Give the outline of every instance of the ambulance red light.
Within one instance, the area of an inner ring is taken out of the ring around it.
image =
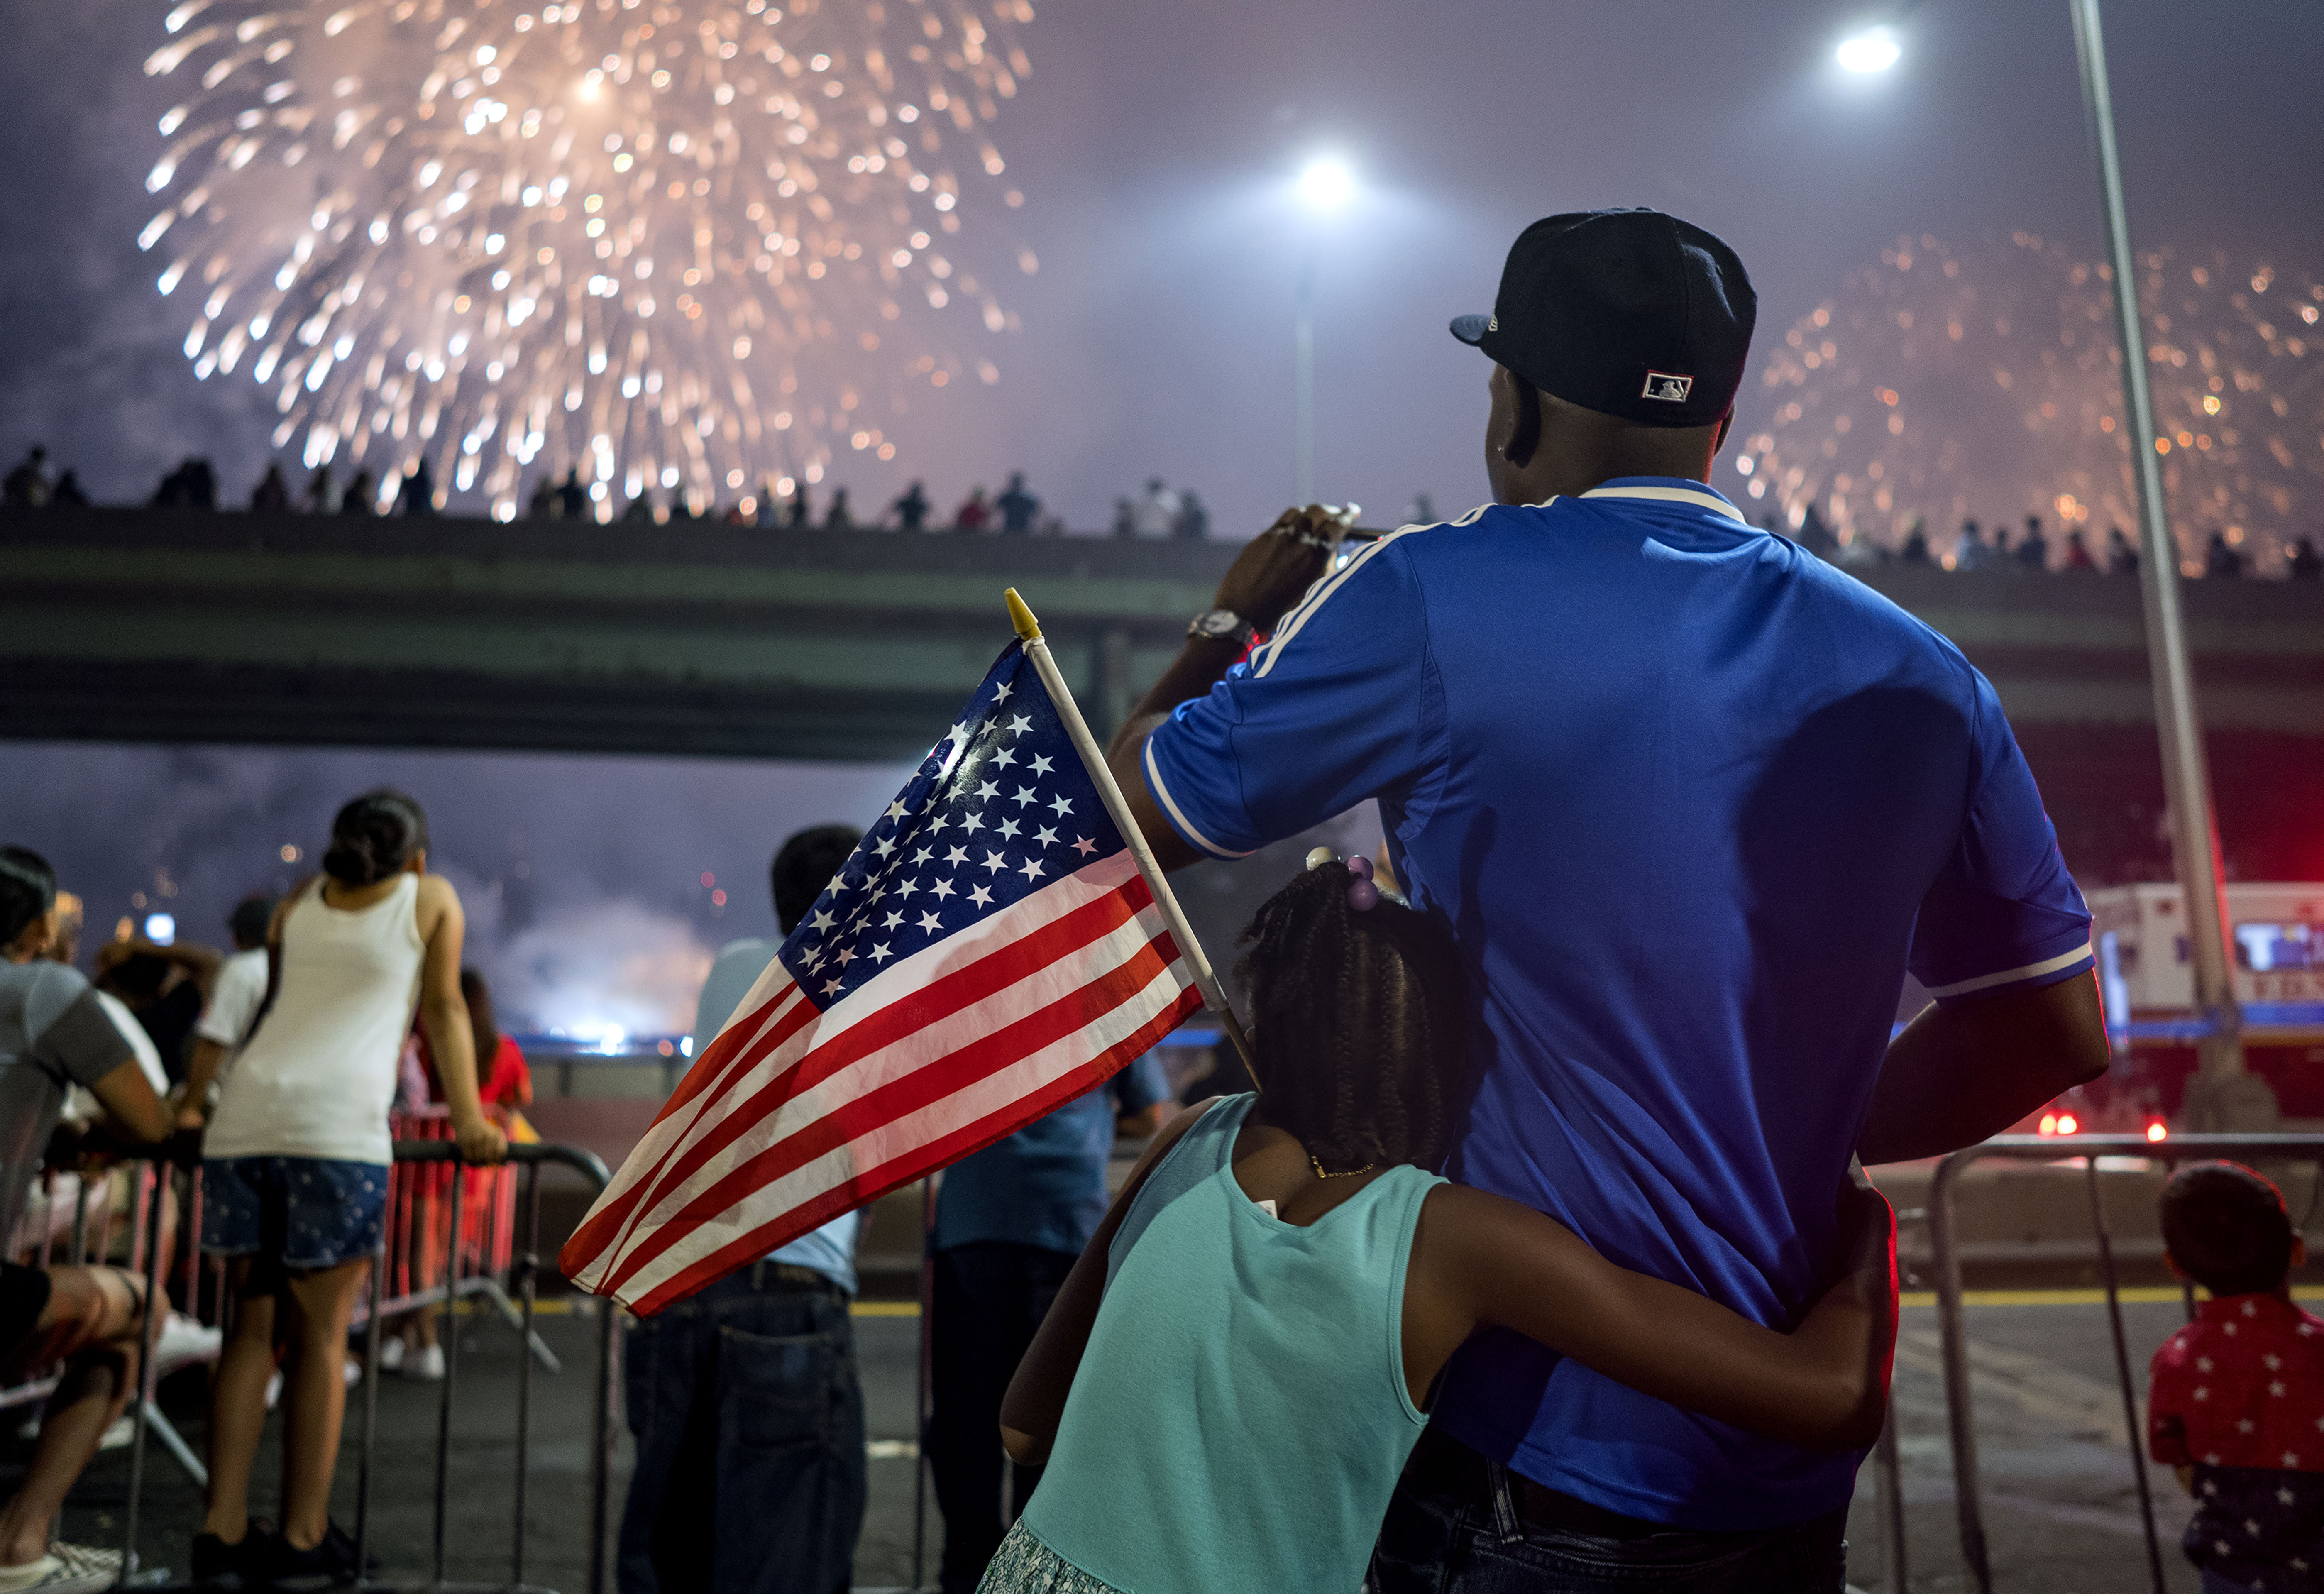
[[[2164,1121],[2160,1119],[2149,1121],[2145,1129],[2145,1137],[2150,1143],[2158,1143],[2166,1139],[2169,1132]]]

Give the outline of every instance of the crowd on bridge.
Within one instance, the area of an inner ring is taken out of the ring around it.
[[[1988,539],[1978,520],[1965,520],[1949,547],[1941,548],[1918,518],[1894,548],[1859,534],[1844,541],[1811,503],[1795,527],[1771,520],[1765,529],[1787,536],[1820,557],[1844,568],[1914,567],[2005,574],[2135,576],[2139,561],[2138,548],[2120,527],[2109,528],[2102,548],[2093,548],[2086,530],[2069,527],[2056,542],[2045,533],[2043,516],[2029,513],[2015,541],[2006,522],[1996,522]],[[2239,530],[2209,531],[2201,562],[2203,578],[2234,580],[2255,574],[2246,536]],[[2293,539],[2284,552],[2284,577],[2293,581],[2314,582],[2324,578],[2324,557],[2310,535]]]
[[[659,499],[643,486],[609,518],[625,525],[696,522],[763,529],[1059,535],[1065,522],[1029,491],[1023,471],[1013,471],[998,494],[977,484],[946,512],[917,480],[883,509],[867,513],[853,504],[844,485],[828,488],[819,504],[808,482],[787,476],[724,506],[700,505],[686,490],[671,490]],[[373,470],[360,466],[342,483],[327,462],[316,467],[297,493],[280,462],[270,462],[247,501],[251,513],[428,517],[440,513],[444,501],[424,456],[389,480],[386,497]],[[1193,489],[1173,489],[1157,476],[1137,497],[1118,497],[1110,530],[1118,538],[1202,540],[1210,535],[1210,512]],[[36,444],[0,482],[0,509],[87,508],[92,502],[72,468],[51,478],[45,447]],[[538,476],[525,505],[524,518],[534,521],[600,521],[605,484],[584,483],[577,466]],[[164,475],[147,504],[154,508],[215,511],[222,507],[217,471],[209,459],[189,456]]]

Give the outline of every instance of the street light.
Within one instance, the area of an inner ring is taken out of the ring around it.
[[[1844,39],[1837,47],[1836,59],[1842,69],[1859,74],[1874,74],[1886,70],[1896,63],[1902,53],[1901,43],[1894,29],[1882,25],[1869,28]]]
[[[1296,502],[1303,506],[1314,501],[1314,300],[1317,250],[1311,232],[1299,276],[1295,335],[1295,460]],[[1337,212],[1355,197],[1356,180],[1351,166],[1336,156],[1323,155],[1312,158],[1299,173],[1296,187],[1300,200],[1312,216],[1319,219]]]

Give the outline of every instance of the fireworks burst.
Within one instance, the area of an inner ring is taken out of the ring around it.
[[[992,292],[945,256],[944,239],[960,230],[964,180],[998,188],[1004,162],[983,132],[1029,69],[1011,31],[1034,13],[1020,0],[182,0],[146,72],[187,79],[195,91],[161,121],[168,143],[146,186],[171,199],[139,237],[168,260],[158,286],[200,296],[184,348],[199,377],[241,371],[278,393],[278,448],[301,433],[309,466],[343,456],[383,465],[382,499],[415,456],[456,491],[483,490],[500,517],[513,515],[525,467],[577,465],[604,519],[619,496],[678,488],[703,501],[778,473],[818,480],[835,448],[895,454],[870,410],[911,384],[999,376],[990,360],[957,354],[945,336],[966,316],[985,334],[1014,325]]]
[[[1795,527],[1812,503],[1843,537],[1893,546],[1918,518],[1944,548],[1959,519],[2036,512],[2070,530],[2136,526],[2108,268],[2078,261],[2061,244],[2020,232],[2004,252],[1958,253],[1932,237],[1903,240],[1789,331],[1762,373],[1770,421],[1737,456],[1749,499],[1773,498]],[[2200,549],[2216,530],[2272,570],[2293,538],[2313,532],[2324,459],[2324,281],[2269,264],[2234,263],[2223,253],[2189,260],[2166,252],[2142,256],[2140,294],[2167,499],[2183,558],[2199,574]]]

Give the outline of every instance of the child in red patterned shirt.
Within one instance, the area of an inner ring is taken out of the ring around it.
[[[2180,1170],[2161,1196],[2162,1229],[2172,1269],[2210,1291],[2194,1321],[2163,1344],[2151,1365],[2149,1443],[2154,1460],[2172,1466],[2198,1505],[2182,1543],[2186,1555],[2201,1571],[2205,1594],[2249,1589],[2266,1594],[2303,1594],[2324,1589],[2324,1323],[2292,1303],[2288,1273],[2306,1258],[2305,1239],[2295,1231],[2277,1187],[2250,1168],[2229,1163],[2203,1163]]]

